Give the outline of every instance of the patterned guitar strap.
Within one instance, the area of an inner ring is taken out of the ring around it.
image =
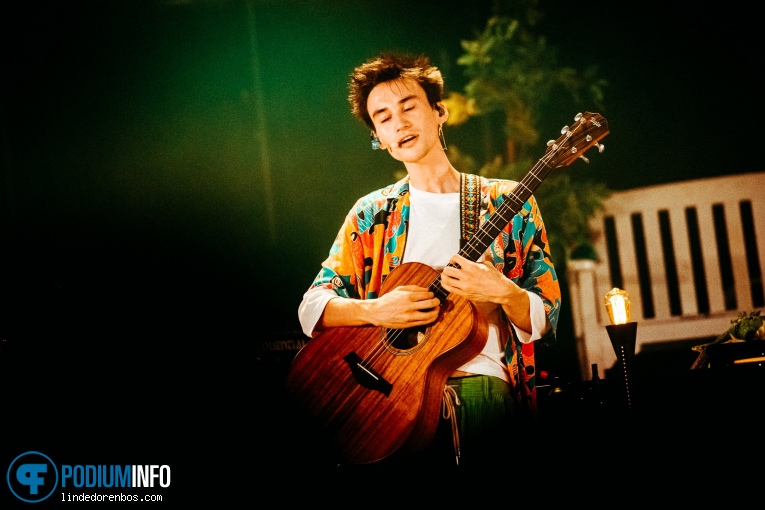
[[[460,248],[462,249],[470,238],[474,235],[480,225],[481,208],[480,177],[472,174],[461,173],[461,191],[460,195],[461,219],[461,227]]]
[[[481,210],[480,177],[472,174],[461,173],[461,183],[460,200],[461,216],[460,249],[464,248],[466,243],[478,229],[480,225]],[[453,387],[446,384],[442,401],[442,418],[450,420],[456,465],[459,465],[460,457],[460,442],[455,409],[454,405],[462,405]]]

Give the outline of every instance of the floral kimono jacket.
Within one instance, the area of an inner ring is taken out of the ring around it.
[[[366,299],[377,298],[386,277],[401,264],[406,241],[410,199],[408,176],[396,183],[368,194],[357,201],[349,212],[319,273],[311,286],[330,288],[343,297]],[[536,201],[532,195],[489,246],[495,267],[522,288],[541,296],[551,328],[540,341],[550,344],[554,342],[560,307],[561,294],[556,272],[550,256],[546,231]],[[508,321],[508,341],[505,347],[505,358],[511,377],[511,384],[517,401],[535,416],[537,404],[536,398],[534,342],[522,344],[516,336]],[[463,175],[463,234],[464,230],[464,212],[465,183],[470,176],[475,195],[480,197],[480,223],[486,221],[517,184],[513,181]]]

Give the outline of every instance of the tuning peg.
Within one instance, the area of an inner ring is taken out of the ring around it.
[[[604,145],[599,143],[596,143],[595,145],[598,149],[599,153],[602,153],[604,150]]]
[[[584,161],[584,162],[588,164],[590,163],[589,159],[584,156],[585,155],[580,155],[579,158],[580,159]]]

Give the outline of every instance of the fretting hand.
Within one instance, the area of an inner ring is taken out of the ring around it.
[[[512,322],[525,331],[530,331],[531,325],[528,317],[529,311],[529,298],[526,292],[499,271],[487,260],[480,262],[473,262],[457,254],[450,259],[450,265],[444,268],[441,277],[441,286],[447,291],[464,297],[476,303],[495,303],[502,306],[507,316]]]

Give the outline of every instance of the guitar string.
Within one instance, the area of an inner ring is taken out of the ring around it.
[[[360,361],[361,369],[371,369],[377,361],[389,351],[387,345],[394,349],[397,342],[401,340],[403,336],[413,329],[419,331],[419,328],[397,328],[393,329],[381,328],[382,335],[380,341],[371,352]],[[477,257],[487,249],[489,245],[478,236],[473,236],[466,244],[465,248],[461,250],[468,259],[470,255]],[[497,214],[492,215],[487,222],[491,227],[496,227],[500,220],[505,224],[509,222],[516,213],[506,208],[502,210],[497,210]],[[440,272],[428,287],[437,295],[441,294],[444,300],[449,294],[441,287],[441,274]],[[527,176],[533,175],[540,182],[542,181],[536,177],[536,172],[546,163],[546,159],[551,154],[546,154],[532,169]],[[516,207],[521,207],[526,202],[516,196],[514,190],[507,195]],[[531,191],[525,183],[526,177],[516,186]],[[512,212],[511,218],[505,218],[505,212]],[[402,350],[402,354],[412,354],[413,352],[407,353]]]
[[[380,343],[366,356],[360,362],[363,369],[372,369],[373,364],[388,351],[386,343],[395,349],[395,343],[401,339],[402,335],[408,334],[407,331],[419,328],[402,328],[392,329],[393,333],[387,328],[381,328],[382,334]],[[533,191],[524,183],[528,180],[533,178],[540,182],[542,181],[536,176],[540,168],[546,166],[548,162],[558,150],[554,150],[547,153],[537,162],[529,173],[516,185],[529,192]],[[471,252],[473,256],[478,256],[488,248],[489,244],[484,243],[480,236],[473,236],[467,243],[465,249],[461,251],[467,254]],[[498,213],[491,216],[487,222],[490,226],[496,227],[498,218],[507,223],[513,218],[504,218],[505,210],[497,209]],[[432,289],[436,288],[446,299],[448,295],[440,285],[440,272],[428,287]],[[508,194],[508,198],[513,201],[518,208],[522,207],[525,202],[516,196],[515,189]],[[567,130],[565,137],[567,140],[571,135],[571,131]],[[513,216],[518,213],[510,210]],[[477,250],[476,244],[481,247]]]
[[[518,187],[526,190],[530,196],[537,186],[528,187],[527,182],[535,178],[537,185],[544,180],[537,175],[538,171],[546,166],[550,169],[553,167],[547,164],[562,148],[564,142],[569,140],[579,126],[584,125],[584,118],[582,118],[574,129],[566,129],[561,137],[551,146],[551,150],[545,153],[526,175],[506,197],[514,202],[515,206],[520,209],[528,198],[522,201],[515,192]],[[397,328],[393,329],[381,328],[382,336],[380,343],[367,355],[359,363],[364,370],[371,369],[374,363],[388,352],[386,345],[386,338],[390,346],[395,348],[395,344],[408,330],[420,328]],[[487,221],[488,225],[495,228],[500,219],[505,226],[518,212],[501,205]],[[459,252],[470,253],[476,258],[487,249],[491,241],[484,243],[480,236],[473,236],[466,244],[465,248]],[[449,294],[440,286],[440,272],[429,286],[430,289],[437,288],[436,295],[440,293],[446,298]],[[512,212],[509,218],[504,217],[506,212]],[[387,335],[393,330],[392,336]],[[406,354],[413,354],[416,350]]]

